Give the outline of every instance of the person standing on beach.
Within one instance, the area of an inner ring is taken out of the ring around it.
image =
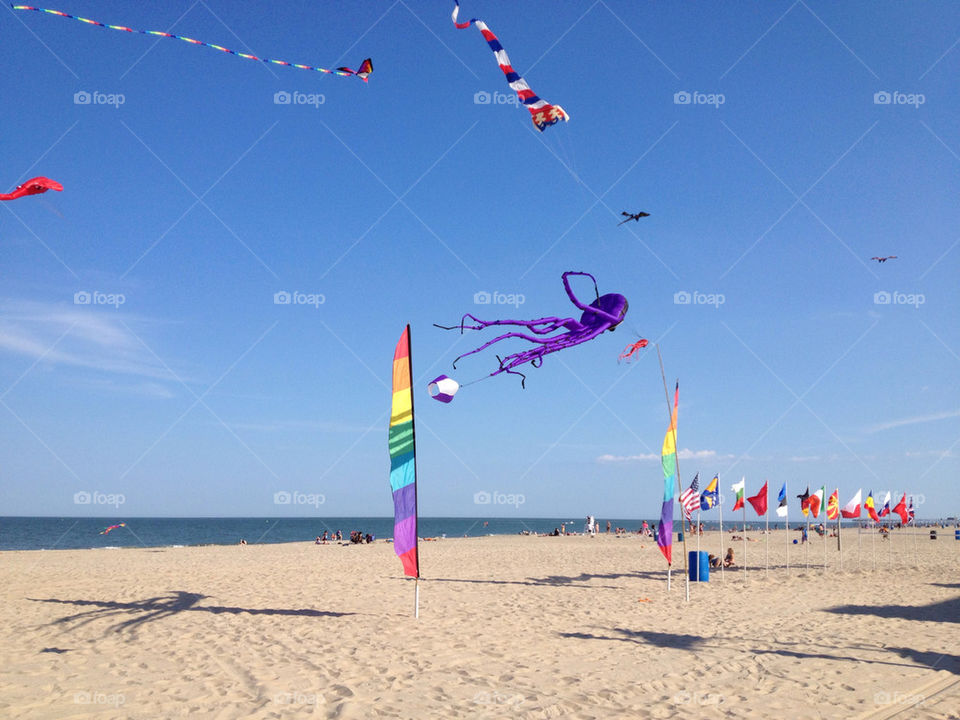
[[[611,530],[611,522],[608,520],[606,523],[606,534],[610,534]]]

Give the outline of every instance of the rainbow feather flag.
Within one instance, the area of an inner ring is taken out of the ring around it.
[[[667,560],[668,564],[672,564],[673,507],[677,467],[676,448],[676,435],[678,408],[679,387],[677,382],[670,425],[663,440],[661,462],[664,475],[664,490],[661,516],[657,531],[657,544]]]
[[[396,347],[392,372],[392,407],[388,433],[391,464],[390,477],[395,512],[394,549],[403,565],[405,575],[419,579],[417,496],[415,450],[415,437],[411,373],[410,327],[407,325]]]

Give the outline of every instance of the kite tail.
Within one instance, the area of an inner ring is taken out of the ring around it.
[[[521,101],[531,113],[532,121],[536,128],[542,132],[545,128],[562,120],[569,121],[569,115],[558,105],[553,105],[543,100],[536,95],[524,79],[513,69],[506,52],[497,38],[484,22],[475,18],[463,23],[458,23],[459,1],[455,0],[455,6],[451,16],[456,28],[463,29],[476,25],[491,49],[509,85],[517,94]]]

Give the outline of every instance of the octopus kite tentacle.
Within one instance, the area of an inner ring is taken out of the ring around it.
[[[341,76],[355,76],[367,83],[369,74],[373,71],[371,59],[364,60],[357,71],[346,67],[341,67],[334,70],[280,60],[258,57],[254,55],[233,50],[224,47],[183,36],[160,31],[134,29],[124,26],[107,24],[56,10],[23,5],[12,5],[12,10],[23,10],[40,12],[77,20],[90,25],[131,33],[176,39],[195,45],[204,46],[246,59],[267,63]]]
[[[475,24],[493,52],[498,63],[506,78],[509,85],[517,94],[520,100],[530,112],[533,124],[541,132],[547,127],[561,121],[569,121],[569,115],[558,105],[552,105],[538,97],[526,82],[513,68],[505,50],[497,38],[484,22],[475,18],[463,23],[457,22],[459,10],[459,1],[455,0],[455,6],[451,17],[457,29],[464,29]]]

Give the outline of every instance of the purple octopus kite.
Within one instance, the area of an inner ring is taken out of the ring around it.
[[[623,295],[612,293],[600,296],[595,278],[590,273],[570,271],[563,273],[562,279],[565,290],[572,303],[583,311],[579,319],[550,317],[533,320],[481,320],[469,313],[462,316],[459,326],[434,325],[442,329],[468,329],[481,330],[489,326],[508,325],[524,327],[535,335],[543,336],[563,328],[563,332],[545,337],[537,337],[521,332],[508,332],[493,339],[476,349],[459,356],[454,360],[453,367],[461,358],[480,352],[495,343],[510,338],[519,338],[535,343],[534,347],[498,359],[500,364],[498,369],[485,377],[492,377],[503,372],[521,375],[521,385],[525,387],[525,376],[513,369],[528,362],[535,368],[541,367],[545,355],[565,349],[593,339],[608,330],[613,331],[623,320],[628,309],[628,301]],[[432,397],[443,402],[450,402],[459,387],[459,383],[442,375],[429,384],[428,389]],[[568,276],[585,276],[593,280],[596,299],[588,305],[583,304],[574,294],[568,280]],[[468,318],[478,324],[464,324]]]

